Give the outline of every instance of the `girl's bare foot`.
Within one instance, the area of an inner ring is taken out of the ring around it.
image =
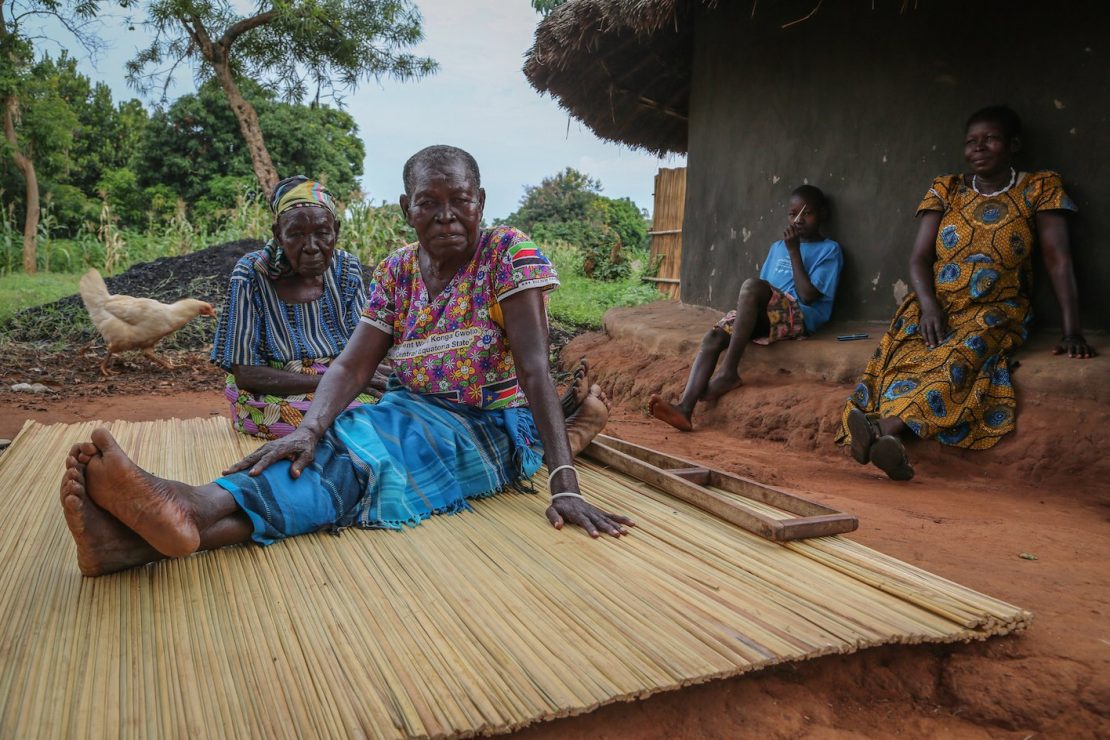
[[[156,477],[139,468],[124,452],[106,429],[100,428],[91,433],[92,443],[100,453],[89,461],[85,474],[87,492],[92,501],[112,515],[163,555],[170,557],[184,557],[196,551],[200,543],[200,534],[195,518],[194,487]]]
[[[733,373],[725,375],[718,373],[711,378],[707,386],[706,391],[700,400],[707,402],[714,402],[718,400],[723,396],[733,390],[741,386],[743,382],[739,375]]]
[[[566,429],[572,455],[576,456],[584,450],[598,433],[602,431],[608,420],[611,409],[611,403],[602,391],[599,385],[595,384],[590,388],[589,393],[572,416],[566,420]]]
[[[649,403],[649,413],[656,418],[682,431],[693,431],[691,415],[684,412],[679,408],[667,402],[658,394],[652,394]]]
[[[90,500],[86,492],[85,477],[86,465],[95,455],[95,448],[90,442],[72,447],[68,457],[60,489],[60,499],[68,527],[77,546],[78,565],[82,575],[95,577],[161,559],[161,555],[133,532]]]

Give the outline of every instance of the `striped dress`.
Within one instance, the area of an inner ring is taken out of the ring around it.
[[[312,393],[283,396],[251,393],[238,388],[230,371],[233,365],[264,365],[290,372],[320,375],[341,352],[357,324],[365,301],[365,294],[361,265],[355,255],[337,250],[328,271],[324,275],[323,293],[318,300],[301,304],[285,303],[277,294],[274,282],[267,274],[264,250],[258,250],[241,258],[232,272],[227,304],[221,316],[210,358],[212,362],[227,371],[225,396],[229,402],[234,427],[242,433],[272,439],[289,433],[299,425],[312,400]],[[374,402],[371,396],[363,393],[351,406]]]

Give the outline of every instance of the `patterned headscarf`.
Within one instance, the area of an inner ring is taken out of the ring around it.
[[[270,199],[270,207],[274,214],[275,223],[283,213],[298,207],[320,207],[326,209],[333,217],[337,217],[335,201],[324,185],[316,181],[311,180],[303,175],[296,175],[280,181],[276,186]],[[269,278],[276,279],[289,273],[291,269],[282,249],[272,237],[266,244],[263,250],[263,258],[258,264],[259,268],[264,270]]]

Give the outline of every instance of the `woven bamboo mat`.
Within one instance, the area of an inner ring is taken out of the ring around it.
[[[1030,614],[839,537],[779,545],[758,538],[633,481],[589,464],[580,464],[582,485],[601,506],[633,515],[639,525],[627,539],[591,541],[578,531],[554,532],[543,516],[544,498],[511,493],[476,503],[475,512],[431,519],[415,530],[304,536],[267,548],[237,547],[95,579],[81,578],[56,495],[66,449],[89,436],[94,423],[45,426],[28,422],[0,464],[0,737],[182,737],[445,736],[502,731],[765,666],[889,643],[950,642],[1002,634],[1026,627]],[[255,445],[216,419],[110,424],[121,444],[141,465],[160,474],[200,484]],[[545,491],[544,472],[534,481]]]

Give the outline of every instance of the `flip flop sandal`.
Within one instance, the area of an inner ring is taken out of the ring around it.
[[[881,437],[871,445],[870,454],[871,462],[883,471],[891,479],[897,481],[908,481],[914,477],[914,470],[908,461],[902,441],[894,435],[886,435]]]
[[[851,436],[850,452],[854,460],[861,464],[867,464],[871,459],[871,448],[880,435],[877,425],[867,418],[864,412],[856,407],[849,412],[847,419],[847,427]],[[866,440],[861,449],[856,447],[859,440]]]

